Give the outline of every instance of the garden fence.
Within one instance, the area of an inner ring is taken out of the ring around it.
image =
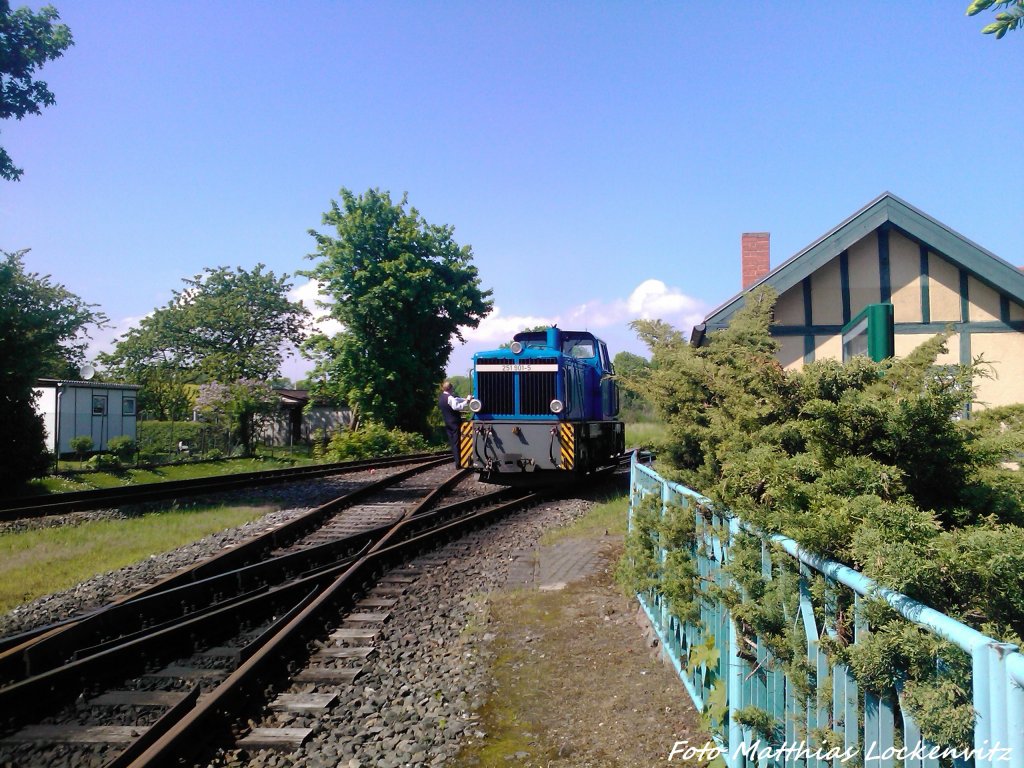
[[[902,594],[882,587],[852,568],[805,552],[792,538],[764,534],[735,517],[714,508],[710,500],[681,485],[665,480],[634,457],[631,470],[630,528],[641,503],[659,500],[662,516],[672,506],[694,516],[697,539],[691,548],[701,589],[699,620],[679,621],[656,588],[637,597],[698,710],[709,713],[717,750],[730,768],[753,766],[804,766],[814,768],[863,765],[869,768],[941,768],[945,766],[984,768],[1024,768],[1024,658],[1014,645],[1001,643]],[[832,593],[847,589],[853,598],[853,644],[863,642],[870,632],[860,610],[867,599],[882,599],[906,619],[956,645],[970,655],[971,698],[975,712],[973,747],[928,743],[902,703],[903,690],[871,691],[860,685],[846,666],[832,662],[821,646],[826,637],[836,638],[836,613],[828,601],[815,609],[810,582],[820,576]],[[761,637],[735,622],[713,586],[741,588],[723,568],[738,537],[752,534],[760,539],[763,578],[772,579],[772,552],[785,552],[799,572],[796,614],[782,617],[803,630],[810,676],[799,685],[789,678]],[[754,706],[779,726],[770,740],[736,719],[736,712]],[[829,734],[823,747],[821,734]]]

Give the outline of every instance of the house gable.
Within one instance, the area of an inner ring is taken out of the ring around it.
[[[843,272],[843,260],[853,260],[855,268],[873,257],[878,268],[877,291],[869,287],[874,281],[867,279],[850,284],[848,298],[844,290],[842,309],[846,321],[877,294],[873,301],[888,301],[892,299],[893,281],[891,244],[887,234],[894,231],[918,246],[925,258],[938,257],[957,270],[965,270],[970,278],[996,291],[1001,301],[1001,318],[1004,322],[1019,320],[1024,302],[1024,273],[1003,260],[890,193],[885,193],[815,242],[789,259],[752,286],[749,290],[765,285],[772,286],[781,296],[807,279],[821,280],[828,270]],[[705,320],[705,331],[709,332],[726,326],[733,315],[743,306],[748,291],[743,291],[710,313]],[[921,321],[930,322],[938,317]]]
[[[1024,272],[890,194],[886,193],[707,316],[704,324],[695,328],[690,342],[700,345],[708,334],[725,327],[743,305],[749,291],[766,284],[778,293],[771,332],[779,344],[778,360],[786,369],[796,369],[813,360],[842,358],[841,329],[868,304],[892,303],[897,357],[905,355],[930,336],[952,328],[947,351],[937,360],[939,364],[968,363],[980,357],[991,365],[993,376],[976,382],[976,393],[981,404],[996,405],[1024,400],[1019,384],[1024,378]]]

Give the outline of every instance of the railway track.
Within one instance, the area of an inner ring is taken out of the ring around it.
[[[132,766],[172,764],[210,737],[231,743],[233,730],[257,701],[262,706],[267,688],[282,689],[289,681],[289,667],[309,665],[311,643],[328,643],[331,632],[338,633],[325,665],[321,654],[306,677],[349,682],[359,673],[348,671],[349,661],[369,654],[364,645],[346,646],[347,640],[365,641],[373,621],[384,619],[390,604],[386,593],[411,576],[398,572],[371,591],[384,574],[414,554],[526,503],[531,495],[507,489],[450,501],[466,474],[428,467],[414,467],[321,507],[272,532],[90,614],[3,641],[0,653],[0,704],[6,735],[0,741],[0,765],[48,765],[55,754],[73,754],[75,766]],[[271,706],[311,707],[310,698],[293,696]],[[445,476],[446,482],[418,479],[429,472]]]
[[[538,494],[512,489],[466,493],[463,471],[452,476],[447,457],[430,464],[411,467],[324,505],[276,529],[93,612],[0,641],[0,765],[51,765],[59,758],[64,764],[116,768],[190,764],[195,756],[213,749],[297,749],[312,731],[287,724],[332,706],[339,686],[354,686],[363,664],[375,654],[374,640],[405,588],[418,574],[403,563],[498,517],[538,501]]]
[[[0,499],[0,522],[115,507],[146,502],[177,499],[218,492],[322,477],[373,468],[390,467],[431,460],[442,454],[428,453],[395,457],[332,463],[194,479],[162,482],[132,486],[72,492],[41,496]]]

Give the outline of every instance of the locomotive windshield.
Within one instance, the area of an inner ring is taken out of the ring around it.
[[[568,339],[563,342],[562,349],[562,354],[577,358],[591,358],[595,354],[593,341],[585,339]]]

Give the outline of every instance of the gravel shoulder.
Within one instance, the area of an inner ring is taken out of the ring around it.
[[[487,734],[481,738],[471,735],[453,766],[460,768],[499,766],[582,768],[605,766],[649,766],[665,763],[676,740],[702,745],[710,740],[674,671],[661,661],[647,639],[636,601],[625,596],[613,580],[614,567],[622,553],[622,535],[580,540],[593,547],[601,559],[597,572],[561,588],[520,588],[492,594],[482,607],[484,614],[477,636],[491,677],[491,687],[477,733]],[[687,765],[677,757],[672,764]]]

